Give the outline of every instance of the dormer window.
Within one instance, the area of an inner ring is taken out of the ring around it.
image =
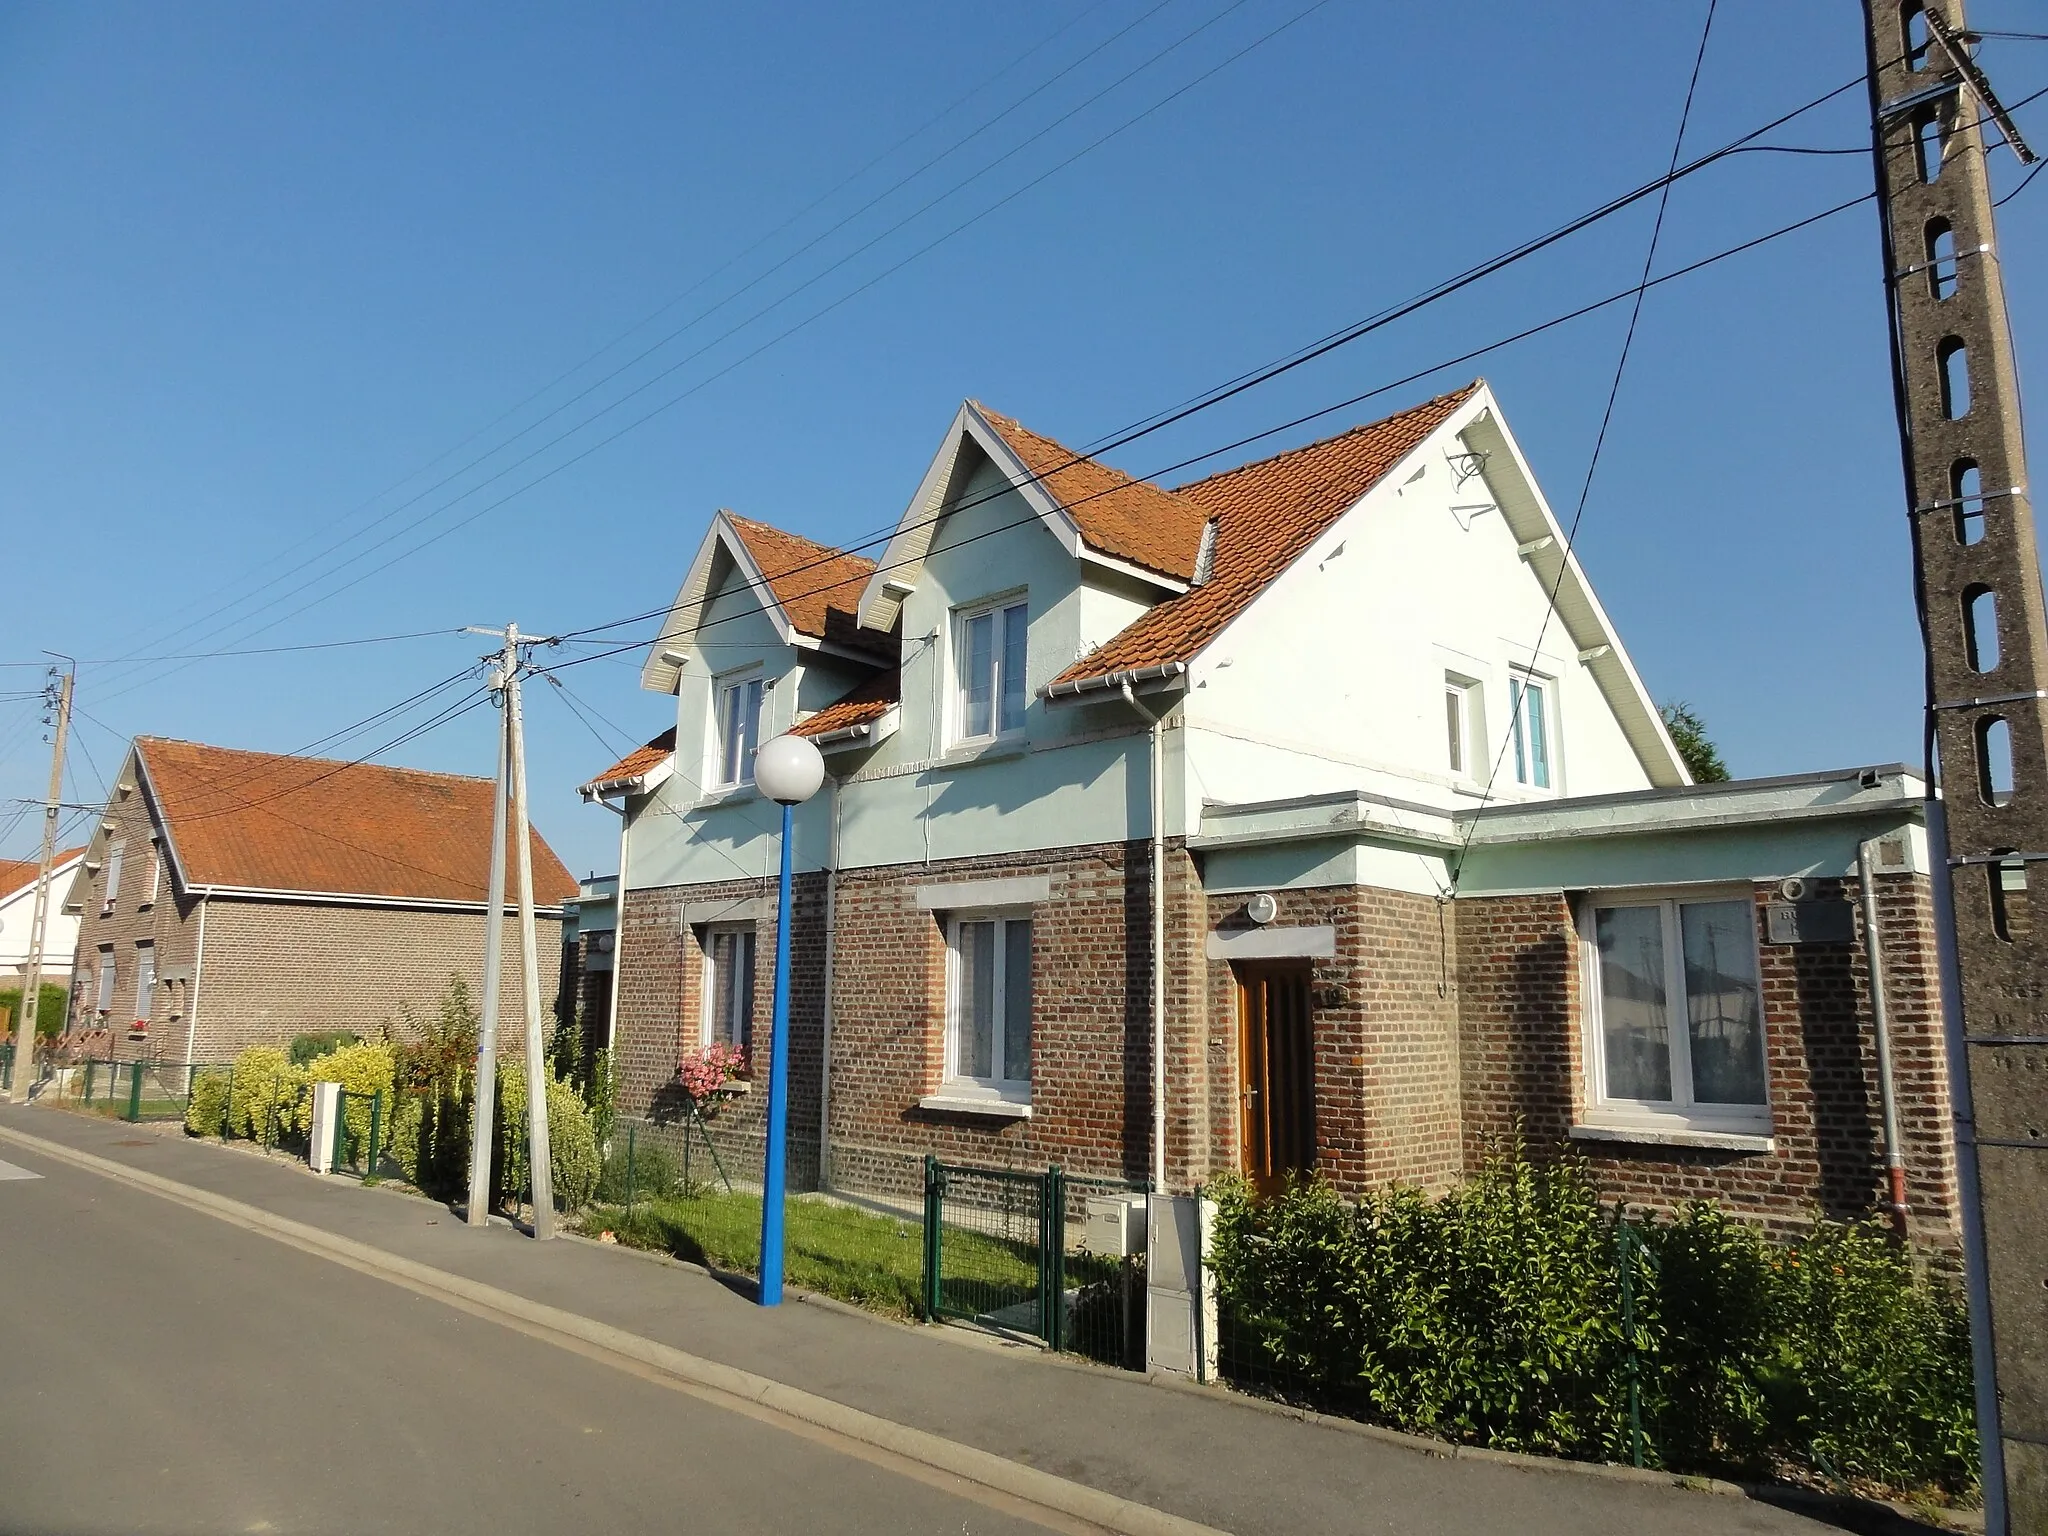
[[[1028,605],[1020,600],[960,611],[955,618],[955,738],[962,742],[985,740],[1023,730],[1025,715]]]
[[[717,680],[714,690],[714,721],[715,753],[713,786],[721,789],[752,783],[764,679],[756,675]]]

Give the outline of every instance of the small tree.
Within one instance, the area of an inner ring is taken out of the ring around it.
[[[1731,776],[1719,752],[1707,735],[1705,726],[1697,712],[1686,701],[1676,701],[1663,706],[1661,714],[1679,754],[1695,783],[1727,782]]]

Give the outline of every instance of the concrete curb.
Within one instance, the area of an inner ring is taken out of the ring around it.
[[[747,1371],[705,1359],[577,1315],[386,1252],[191,1186],[6,1127],[0,1127],[0,1141],[141,1189],[244,1228],[408,1285],[650,1367],[704,1392],[754,1406],[1103,1529],[1133,1536],[1224,1536],[1217,1529],[879,1417]]]

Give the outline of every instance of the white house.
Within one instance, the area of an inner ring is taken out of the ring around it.
[[[828,787],[796,815],[792,1115],[826,1183],[902,1187],[926,1151],[962,1162],[1065,1167],[1184,1188],[1226,1168],[1267,1181],[1312,1166],[1342,1185],[1452,1182],[1516,1126],[1538,1147],[1576,1144],[1617,1191],[1652,1201],[1712,1190],[1767,1221],[1869,1206],[1883,1183],[1866,932],[1842,884],[1867,866],[1891,978],[1909,1160],[1928,1233],[1950,1241],[1952,1200],[1918,779],[1897,766],[1696,787],[1485,383],[1481,381],[1386,418],[1171,490],[1130,478],[970,401],[956,412],[878,562],[723,513],[714,516],[643,671],[643,686],[676,699],[673,729],[584,787],[624,815],[613,1029],[629,1112],[660,1111],[678,1057],[715,1040],[748,1044],[768,996],[776,817],[751,786],[750,751],[778,731],[808,734],[827,755]]]
[[[21,988],[29,961],[35,890],[39,867],[38,860],[0,860],[0,989]],[[46,913],[42,974],[47,984],[69,987],[79,922],[77,914],[63,912],[63,896],[85,850],[81,847],[59,852],[53,865]]]

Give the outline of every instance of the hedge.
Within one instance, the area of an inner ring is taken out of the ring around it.
[[[549,1074],[546,1091],[550,1159],[555,1205],[571,1212],[586,1204],[595,1192],[599,1176],[599,1156],[588,1113],[572,1085]],[[526,1134],[527,1084],[523,1062],[514,1057],[498,1063],[500,1187],[508,1191],[525,1191],[528,1181]]]
[[[1349,1203],[1317,1179],[1265,1200],[1235,1179],[1211,1187],[1218,1204],[1213,1264],[1224,1314],[1225,1372],[1299,1402],[1407,1430],[1504,1449],[1619,1462],[1631,1458],[1627,1381],[1634,1354],[1647,1461],[1676,1471],[1775,1472],[1788,1466],[1903,1488],[1968,1492],[1978,1467],[1966,1316],[1955,1287],[1924,1272],[1880,1224],[1818,1221],[1799,1242],[1779,1246],[1705,1201],[1665,1219],[1631,1219],[1631,1239],[1578,1162],[1532,1163],[1516,1148],[1440,1199],[1397,1186]],[[1632,1281],[1634,1328],[1622,1326],[1622,1265]]]

